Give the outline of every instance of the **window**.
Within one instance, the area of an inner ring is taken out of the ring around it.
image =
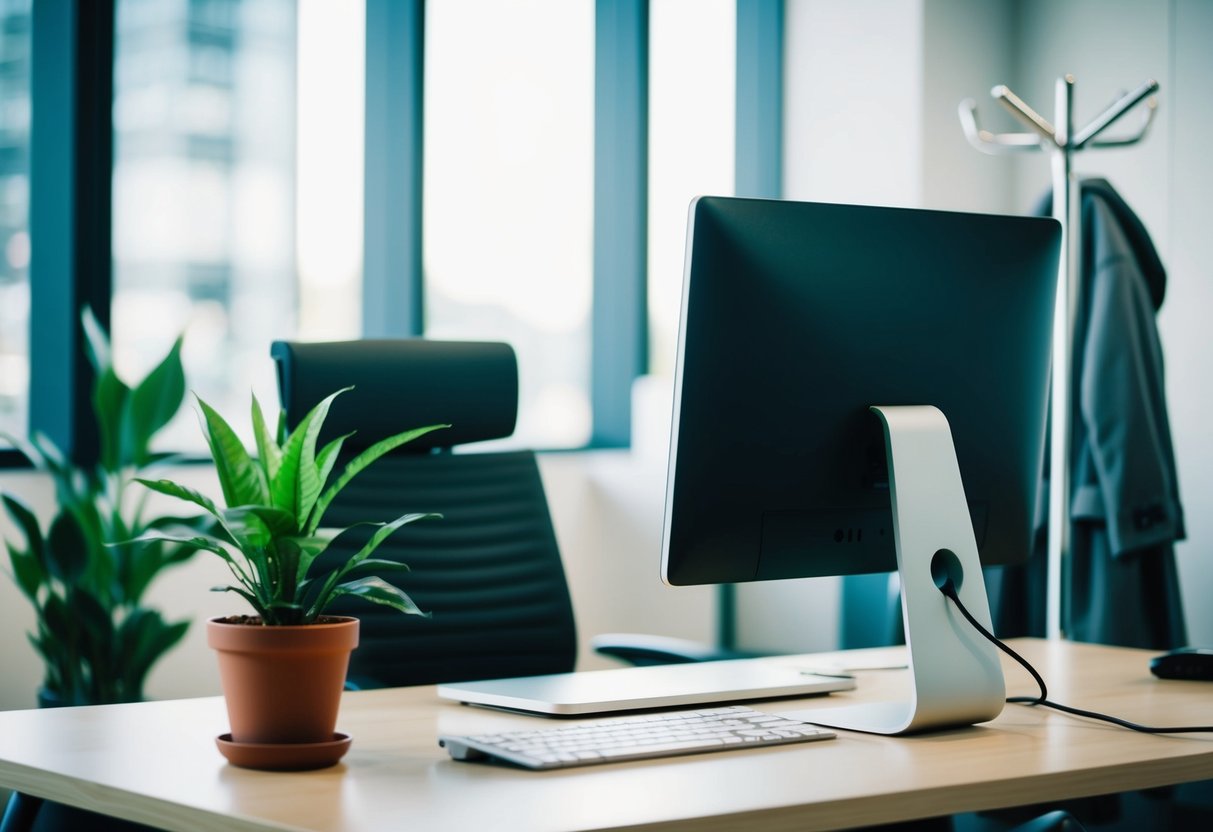
[[[736,38],[736,0],[650,0],[649,225],[648,286],[650,346],[650,373],[669,376],[673,374],[680,311],[688,205],[698,195],[732,195],[734,186],[734,105]]]
[[[779,142],[736,137],[735,121],[777,137],[779,109],[754,106],[779,101],[783,2],[772,0],[384,0],[342,3],[321,0],[115,0],[112,239],[109,253],[90,242],[89,257],[112,256],[113,276],[56,268],[97,304],[110,295],[115,360],[122,375],[138,378],[183,330],[189,387],[227,414],[245,412],[250,390],[272,408],[276,386],[267,348],[276,339],[320,340],[421,332],[432,338],[505,340],[519,353],[521,396],[516,443],[547,449],[628,442],[628,385],[638,372],[670,373],[674,356],[688,202],[695,194],[757,192],[733,157],[776,159]],[[66,310],[35,298],[31,317],[27,220],[30,62],[63,57],[30,39],[31,0],[0,0],[0,362],[0,428],[24,434],[29,396],[29,321],[51,321],[37,332],[54,333]],[[70,415],[88,404],[71,400],[72,362],[61,390],[34,389],[36,419],[58,435],[71,429]],[[161,438],[162,449],[201,451],[202,439],[188,411]],[[109,175],[108,153],[78,154],[93,181]],[[40,112],[98,118],[65,93],[68,102]],[[375,205],[385,184],[392,197],[364,223],[365,182]],[[109,49],[78,46],[75,58],[106,64]],[[63,26],[86,18],[87,3],[54,17]],[[73,241],[73,227],[51,212],[47,227]],[[366,105],[367,56],[378,69]],[[374,245],[364,270],[364,234]],[[738,84],[750,92],[735,106]]]
[[[114,120],[115,136],[113,237],[114,285],[112,312],[116,368],[129,377],[141,376],[182,330],[186,332],[184,356],[189,387],[226,415],[247,412],[250,390],[271,410],[278,400],[268,345],[278,338],[357,338],[360,331],[363,25],[361,4],[334,4],[321,0],[200,0],[170,7],[147,0],[119,0],[116,19]],[[165,448],[201,450],[203,440],[192,413],[185,409],[160,438]]]
[[[516,442],[537,447],[582,447],[590,439],[589,370],[589,328],[592,285],[594,42],[594,8],[592,0],[430,0],[426,5],[423,241],[426,336],[434,338],[502,340],[513,344],[518,354],[521,390]]]
[[[26,435],[30,377],[29,357],[30,286],[29,282],[30,240],[28,231],[29,179],[30,94],[31,0],[0,0],[0,432],[19,437]],[[0,438],[0,447],[7,444]]]

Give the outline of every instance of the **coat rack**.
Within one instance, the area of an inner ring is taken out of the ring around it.
[[[1123,95],[1084,127],[1076,129],[1073,122],[1074,78],[1068,75],[1056,81],[1054,125],[1048,122],[1004,85],[994,87],[990,94],[1034,132],[994,134],[978,128],[975,103],[971,98],[960,102],[959,118],[969,143],[984,153],[997,154],[1044,150],[1052,155],[1053,215],[1063,229],[1062,252],[1053,329],[1050,458],[1050,489],[1047,560],[1046,633],[1049,638],[1062,637],[1063,580],[1069,580],[1066,571],[1070,549],[1070,461],[1071,439],[1073,330],[1080,292],[1081,217],[1079,183],[1073,168],[1074,154],[1089,148],[1125,147],[1140,142],[1145,136],[1156,114],[1158,82],[1151,80]],[[1145,99],[1147,108],[1137,132],[1127,136],[1100,138],[1105,130]]]

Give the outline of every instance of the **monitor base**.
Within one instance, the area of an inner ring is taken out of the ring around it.
[[[796,711],[785,715],[829,727],[883,734],[898,734],[969,725],[994,719],[1005,703],[1005,685],[997,649],[969,625],[939,589],[950,578],[967,610],[988,629],[993,629],[975,538],[948,422],[943,413],[933,406],[882,406],[871,408],[881,418],[885,431],[896,546],[911,687],[908,700]]]

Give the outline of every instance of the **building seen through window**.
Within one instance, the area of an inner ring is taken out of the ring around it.
[[[29,184],[31,41],[31,0],[0,0],[0,433],[18,437],[26,435],[29,394],[30,238],[28,230]],[[0,448],[9,444],[0,438]]]
[[[363,36],[362,4],[333,4],[316,0],[118,0],[115,51],[114,271],[113,324],[115,363],[121,375],[137,376],[182,331],[187,332],[184,355],[189,388],[242,426],[252,391],[272,411],[277,401],[269,344],[276,339],[359,336],[361,237],[349,230],[361,221]],[[161,438],[166,449],[200,449],[203,441],[192,413],[185,411]]]

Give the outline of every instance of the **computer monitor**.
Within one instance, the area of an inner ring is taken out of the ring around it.
[[[914,703],[886,709],[873,725],[825,723],[890,733],[991,718],[1001,710],[1004,693],[997,657],[935,589],[942,571],[956,578],[966,606],[990,623],[979,564],[1022,562],[1028,556],[1044,447],[1052,323],[1059,261],[1060,226],[1051,219],[702,196],[690,208],[662,557],[662,579],[672,585],[707,584],[900,570],[903,589],[903,614],[915,680]],[[953,678],[986,675],[974,705],[931,703],[932,689],[953,687]]]

